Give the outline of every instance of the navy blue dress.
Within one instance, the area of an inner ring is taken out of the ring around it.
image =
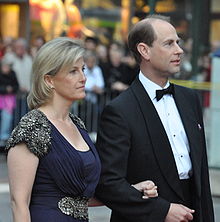
[[[85,152],[76,150],[63,136],[49,120],[48,120],[50,127],[50,146],[47,154],[39,158],[39,163],[35,178],[34,184],[33,185],[30,206],[31,222],[76,222],[89,221],[85,219],[77,219],[70,215],[65,214],[58,206],[58,202],[65,197],[82,197],[88,199],[92,197],[99,179],[100,171],[100,161],[95,148],[86,130],[81,128],[74,122],[85,141],[91,150]]]

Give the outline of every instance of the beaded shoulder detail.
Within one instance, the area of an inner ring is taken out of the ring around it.
[[[85,130],[87,130],[83,121],[77,116],[71,113],[69,114],[74,123],[76,124],[81,128]]]
[[[17,144],[24,142],[27,146],[30,151],[40,158],[48,153],[51,142],[51,126],[48,119],[47,118],[41,111],[34,109],[23,116],[18,124],[14,129],[12,132],[10,137],[7,142],[6,147],[6,151],[13,147]]]

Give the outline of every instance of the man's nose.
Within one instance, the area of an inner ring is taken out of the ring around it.
[[[180,44],[176,44],[176,53],[179,54],[179,55],[184,53],[183,49],[178,45]]]

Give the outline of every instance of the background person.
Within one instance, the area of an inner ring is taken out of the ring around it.
[[[16,74],[16,75],[19,85],[19,91],[23,94],[25,94],[29,92],[31,83],[31,77],[32,61],[32,57],[29,55],[28,50],[28,45],[27,41],[23,38],[19,38],[15,40],[13,44],[13,51],[10,51],[5,54],[3,58],[4,58],[11,63],[13,71],[14,70]]]
[[[19,87],[15,72],[11,69],[11,66],[9,62],[4,59],[0,61],[0,147],[4,147],[7,140],[9,138],[12,126],[14,108],[16,107],[16,94],[18,90]]]
[[[85,54],[84,61],[85,59],[85,68],[84,72],[87,79],[85,86],[85,88],[87,92],[86,99],[92,102],[93,103],[97,103],[97,99],[96,94],[99,95],[103,94],[104,90],[104,81],[102,72],[101,68],[97,65],[97,61],[96,54],[92,51],[87,50]]]

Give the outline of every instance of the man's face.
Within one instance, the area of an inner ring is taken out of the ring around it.
[[[90,57],[85,60],[85,64],[87,65],[88,69],[93,69],[96,64],[96,58],[92,56]]]
[[[180,71],[180,58],[183,53],[183,51],[179,46],[179,39],[176,32],[175,28],[170,24],[164,21],[158,20],[154,22],[153,21],[152,25],[155,31],[155,33],[157,37],[155,41],[153,43],[152,47],[149,47],[149,64],[151,67],[152,72],[153,72],[157,75],[161,76],[168,77]]]
[[[91,50],[92,51],[96,49],[96,45],[92,40],[88,40],[86,41],[85,42],[85,47],[87,50]]]
[[[16,44],[15,42],[15,52],[18,57],[22,57],[26,52],[26,50],[25,46],[21,43],[17,42]]]

